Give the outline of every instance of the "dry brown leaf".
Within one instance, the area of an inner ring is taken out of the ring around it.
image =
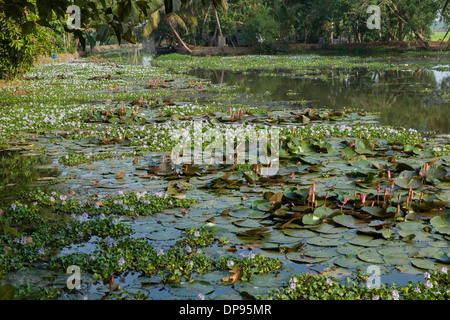
[[[186,208],[183,208],[179,210],[179,213],[184,214],[186,214],[190,212],[190,209]]]
[[[263,248],[263,246],[259,244],[249,244],[247,245],[241,246],[242,249],[251,249],[251,250],[259,248]]]
[[[125,176],[125,172],[126,171],[122,170],[118,172],[117,171],[116,178],[117,179],[121,179]]]
[[[243,273],[243,267],[238,267],[231,270],[230,269],[230,274],[223,278],[222,280],[223,282],[227,282],[231,281],[234,283],[240,279],[242,277]]]
[[[236,247],[235,246],[231,246],[225,249],[230,252],[234,252],[237,251]]]

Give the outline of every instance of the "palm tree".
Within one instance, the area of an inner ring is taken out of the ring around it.
[[[214,9],[217,25],[219,32],[220,39],[223,39],[222,29],[220,23],[220,21],[218,15],[218,8],[219,4],[217,0],[211,0]],[[220,2],[221,7],[225,9],[226,12],[228,9],[228,4],[227,0],[219,0]],[[219,47],[221,43],[221,41],[220,40],[219,43]]]
[[[186,31],[188,31],[188,28],[186,22],[192,24],[197,25],[197,19],[195,15],[195,6],[193,1],[184,1],[181,6],[177,8],[173,8],[173,10],[169,12],[166,11],[166,7],[161,3],[164,2],[160,0],[160,6],[148,17],[147,22],[144,27],[144,35],[147,36],[151,34],[154,29],[160,24],[161,20],[165,21],[168,25],[175,36],[179,42],[188,52],[192,54],[192,50],[188,46],[182,39],[177,31],[177,27],[180,27]]]

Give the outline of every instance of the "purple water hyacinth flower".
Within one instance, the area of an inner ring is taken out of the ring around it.
[[[28,242],[27,241],[26,237],[22,237],[21,241],[19,242],[23,245],[24,245]]]
[[[399,300],[399,294],[397,290],[393,290],[392,293],[392,298],[395,300]]]
[[[197,229],[194,233],[195,238],[196,237],[200,236],[200,233]]]
[[[11,203],[11,207],[14,211],[15,210],[17,206],[14,202],[12,205]]]
[[[120,266],[123,266],[125,264],[125,260],[122,258],[120,258],[118,262]]]
[[[326,283],[328,285],[333,285],[333,281],[329,278],[327,278]]]
[[[192,249],[188,244],[185,248],[186,251],[190,253],[192,250]]]
[[[430,273],[426,272],[424,274],[424,278],[426,279],[431,277]]]
[[[433,286],[432,282],[428,280],[426,283],[426,288],[429,289],[433,288]]]
[[[445,266],[441,268],[440,271],[442,274],[447,274],[448,271],[447,266],[446,268]]]
[[[164,253],[163,249],[159,249],[157,253],[157,256],[164,255]]]
[[[296,288],[296,283],[295,282],[291,282],[290,285],[290,290],[295,290]]]
[[[115,226],[116,225],[118,224],[118,219],[116,218],[114,218],[112,222]]]
[[[255,252],[254,254],[251,250],[248,255],[249,259],[251,259],[255,258]]]
[[[45,254],[45,250],[42,248],[37,252],[41,255],[44,255]]]

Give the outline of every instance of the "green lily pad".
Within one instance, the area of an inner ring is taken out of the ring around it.
[[[347,243],[343,244],[343,245],[336,247],[336,251],[340,254],[347,255],[357,255],[357,253],[365,249],[363,248],[365,247],[357,246]]]
[[[307,229],[285,229],[281,231],[288,236],[298,238],[305,238],[317,236],[317,233],[309,230]]]
[[[450,264],[450,253],[438,252],[432,257],[438,261],[442,263],[449,264]]]
[[[328,258],[320,257],[322,258],[311,258],[306,256],[299,252],[287,252],[286,254],[286,258],[292,261],[300,263],[320,263],[324,261],[328,260]]]
[[[360,268],[365,266],[369,266],[370,264],[365,262],[361,260],[355,255],[343,255],[331,260],[334,264],[343,268],[353,269],[356,268]]]
[[[423,184],[421,180],[416,178],[420,177],[419,176],[416,172],[410,171],[405,171],[407,170],[400,172],[399,176],[394,179],[395,184],[399,187],[405,189],[411,189],[409,188],[415,189],[420,188]]]
[[[358,234],[356,236],[348,240],[349,244],[357,245],[365,247],[378,247],[388,243],[386,240],[382,239],[375,239],[371,236]]]
[[[335,247],[330,247],[326,248],[322,247],[318,247],[313,249],[311,245],[307,247],[300,252],[307,256],[315,258],[330,258],[339,255],[337,252]]]
[[[302,223],[306,225],[316,225],[321,223],[321,216],[314,213],[310,214],[307,214],[302,217]]]
[[[305,241],[309,244],[318,246],[329,247],[334,247],[338,246],[342,244],[342,242],[340,239],[328,238],[318,236],[316,237],[307,238]]]
[[[182,237],[182,233],[180,230],[168,228],[161,228],[158,230],[156,230],[147,234],[146,237],[147,238],[151,240],[156,240],[163,241],[179,239]]]
[[[264,200],[256,200],[252,202],[252,209],[255,210],[265,211],[266,212],[270,210],[271,209],[271,205],[268,201]]]
[[[336,227],[327,223],[322,223],[322,224],[308,228],[311,230],[319,233],[330,234],[334,234],[343,233],[349,230],[348,228],[344,227]]]
[[[442,234],[449,235],[450,235],[450,214],[444,214],[442,215],[433,217],[430,221],[431,225],[434,227],[436,231]]]
[[[375,248],[368,248],[363,250],[362,250],[357,253],[358,258],[366,262],[376,264],[383,264],[384,261],[382,255],[381,256]]]
[[[383,259],[388,266],[401,266],[409,264],[409,260],[410,260],[408,257],[396,255],[392,255],[386,254],[387,255],[383,255]]]
[[[169,292],[174,295],[179,297],[190,298],[197,298],[199,294],[207,295],[215,290],[214,286],[208,282],[204,281],[191,281],[193,282],[188,282],[169,287]]]
[[[423,259],[412,259],[411,262],[415,267],[426,270],[435,270],[439,268],[439,266],[433,262],[429,260]]]
[[[326,207],[323,206],[319,207],[315,208],[313,214],[319,217],[326,217],[333,213],[334,211],[333,209]]]
[[[340,215],[333,217],[333,221],[338,224],[344,226],[348,228],[355,228],[355,229],[367,227],[368,223],[362,220],[349,215]]]

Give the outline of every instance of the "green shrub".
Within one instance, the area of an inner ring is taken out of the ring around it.
[[[286,52],[289,48],[286,42],[279,40],[280,30],[280,24],[270,15],[268,10],[261,10],[256,13],[252,20],[245,24],[242,30],[242,35],[244,42],[249,45],[253,45],[255,52],[261,54],[273,54]]]
[[[34,24],[30,22],[26,24],[30,29],[25,36],[19,23],[10,18],[6,17],[5,13],[0,13],[0,79],[12,79],[29,71],[33,65],[34,60],[38,55],[50,52],[54,48],[53,39],[51,30]]]

